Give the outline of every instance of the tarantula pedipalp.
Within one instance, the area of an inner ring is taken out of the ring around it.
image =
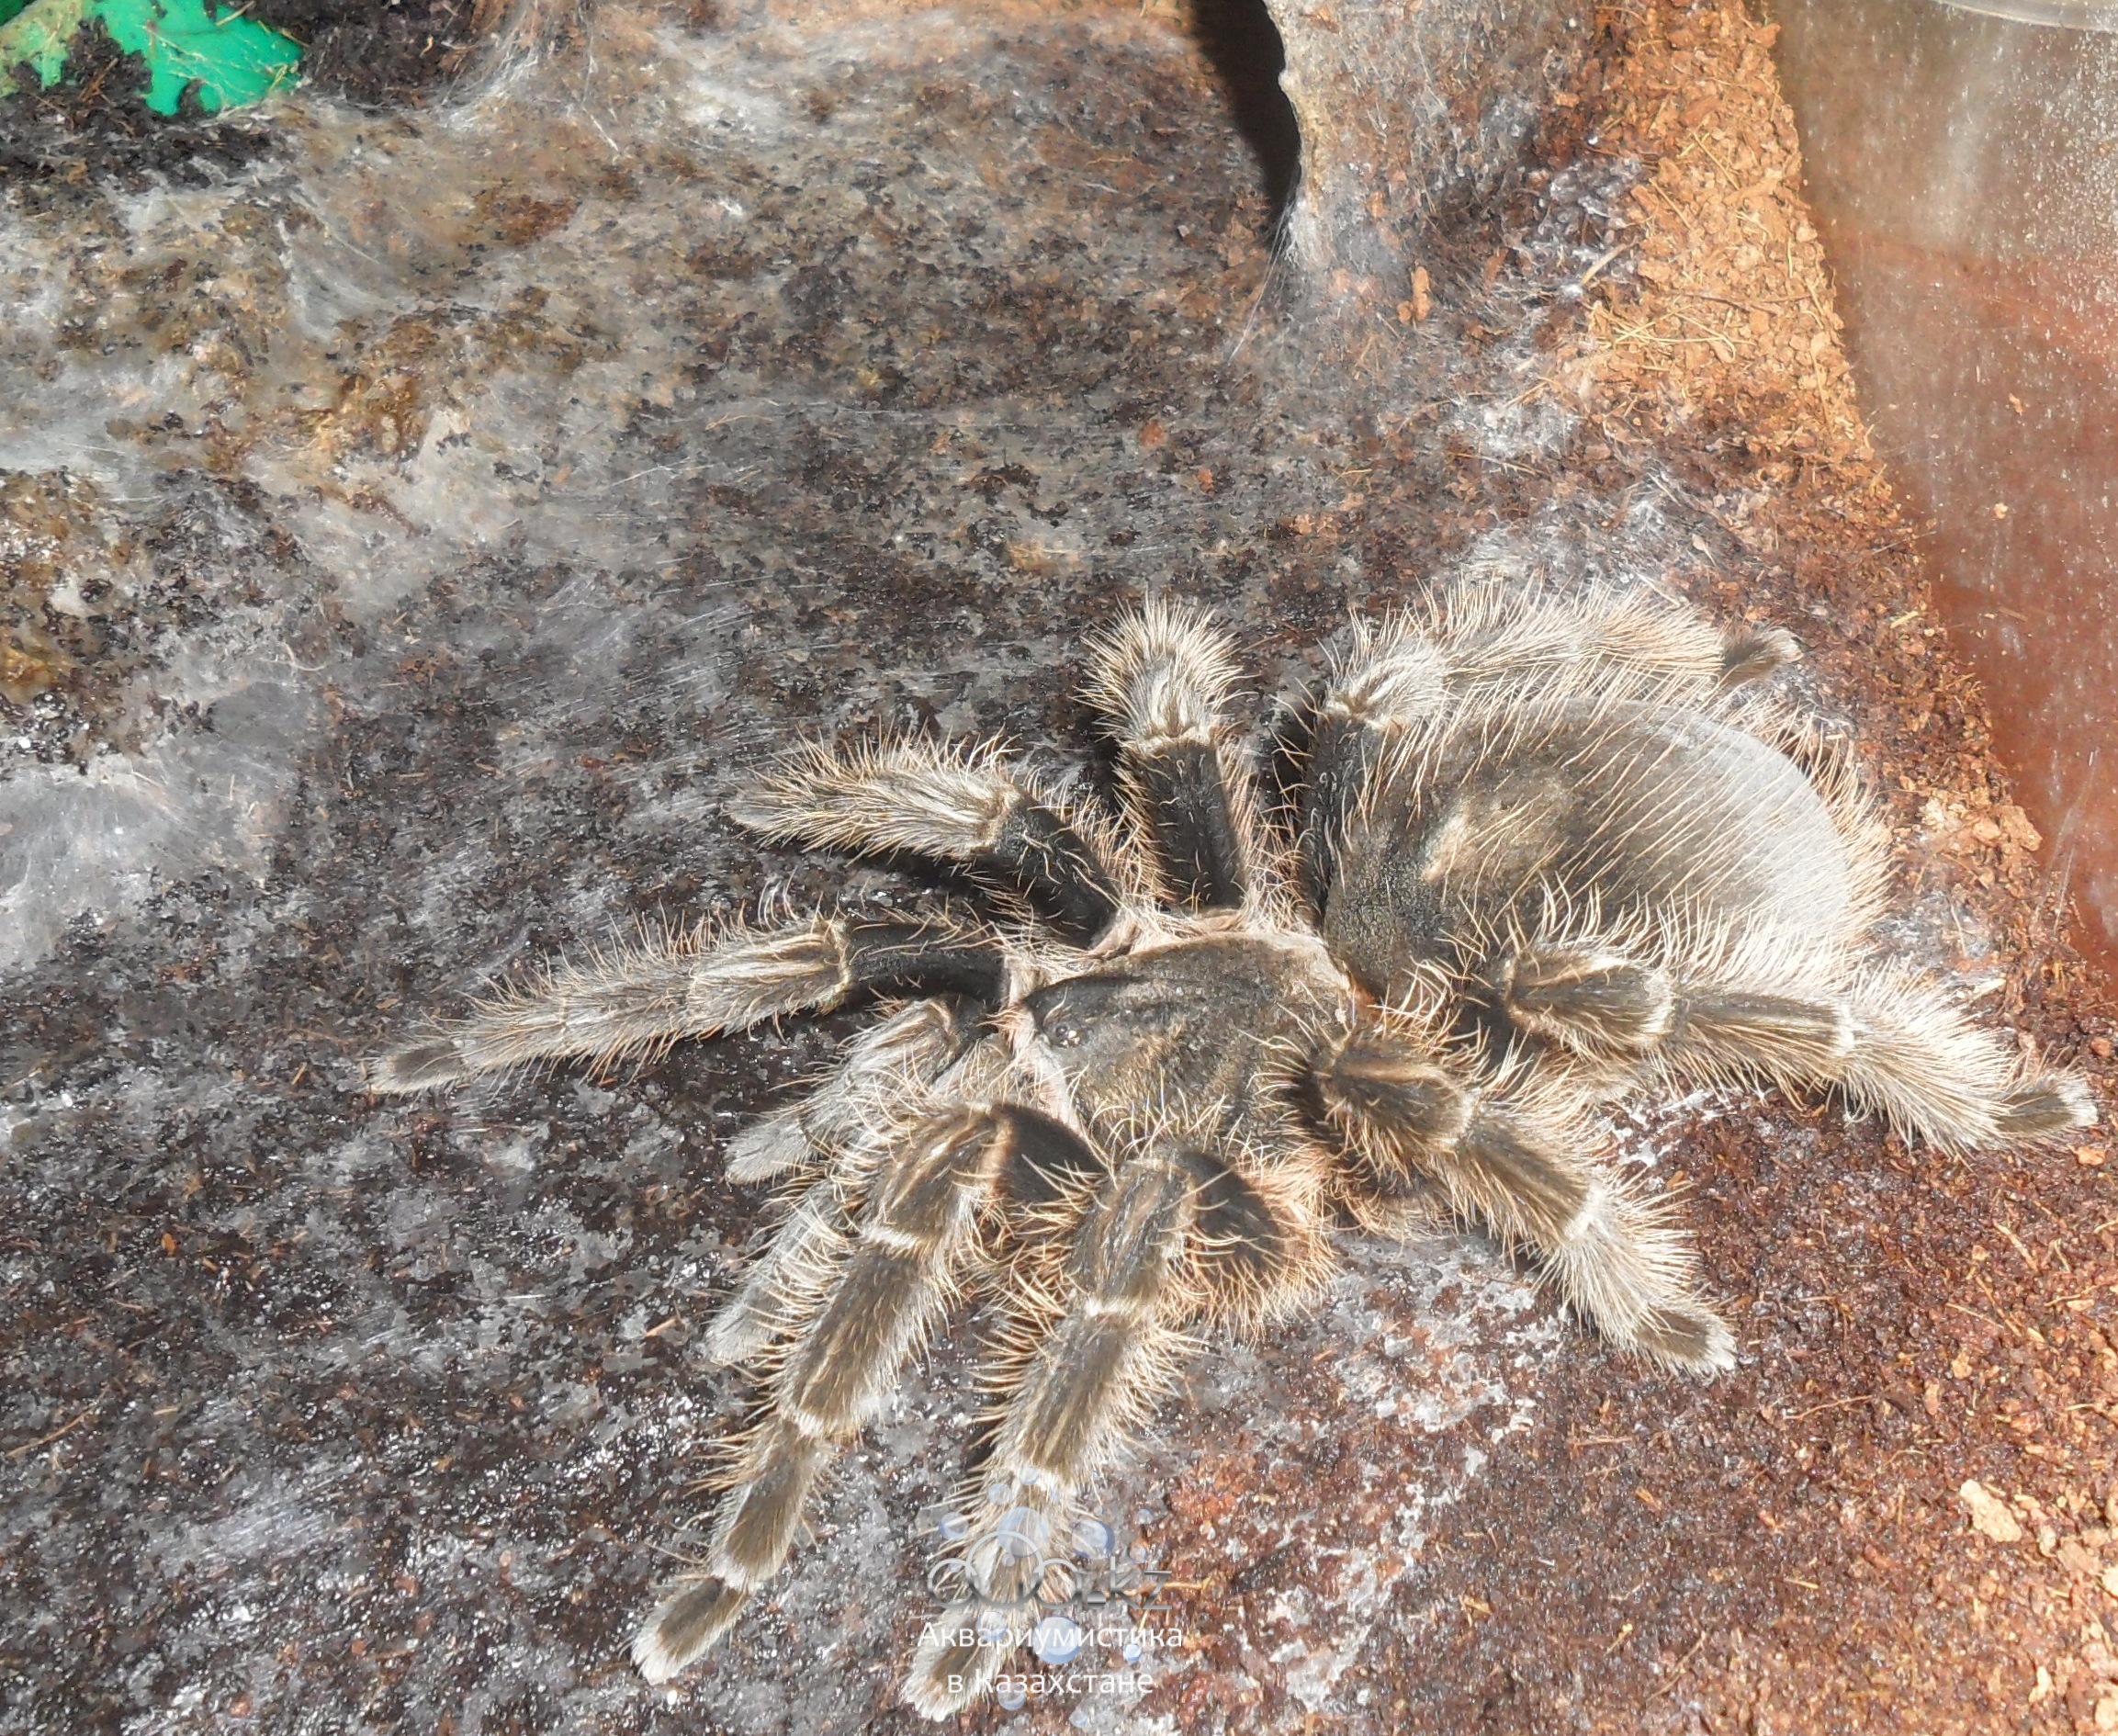
[[[1387,1230],[1443,1205],[1523,1249],[1612,1343],[1701,1374],[1729,1367],[1734,1350],[1676,1230],[1596,1157],[1595,1105],[1702,1076],[1834,1088],[1911,1134],[1955,1149],[2053,1135],[2095,1118],[2079,1079],[2034,1070],[1866,947],[1882,858],[1842,761],[1818,751],[1753,687],[1795,651],[1784,634],[1716,634],[1686,609],[1643,593],[1523,600],[1459,589],[1424,614],[1363,626],[1288,735],[1298,771],[1291,829],[1262,819],[1248,751],[1223,713],[1236,677],[1227,644],[1200,614],[1150,603],[1099,644],[1089,697],[1118,740],[1122,817],[1060,797],[996,748],[886,738],[851,757],[812,747],[740,799],[735,817],[771,838],[933,857],[973,869],[1001,893],[997,916],[825,913],[769,928],[703,931],[548,975],[377,1063],[371,1086],[401,1092],[528,1062],[628,1055],[874,993],[892,1006],[809,1096],[753,1123],[729,1147],[730,1179],[789,1178],[789,1214],[707,1335],[711,1354],[758,1374],[758,1420],[739,1442],[703,1570],[681,1581],[634,1643],[642,1673],[663,1681],[712,1647],[784,1561],[817,1479],[884,1402],[915,1347],[967,1291],[986,1296],[1000,1326],[986,1356],[983,1458],[965,1495],[967,1594],[921,1641],[906,1693],[929,1717],[959,1711],[991,1685],[1013,1650],[1023,1573],[995,1542],[1025,1513],[1063,1533],[1078,1493],[1123,1449],[1201,1327],[1250,1328],[1298,1306],[1328,1269],[1334,1214]]]

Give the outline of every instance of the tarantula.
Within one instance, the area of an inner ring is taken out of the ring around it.
[[[1871,946],[1884,855],[1844,760],[1758,694],[1756,683],[1797,652],[1778,630],[1714,631],[1686,608],[1645,593],[1514,599],[1462,587],[1420,613],[1355,627],[1325,681],[1282,718],[1283,799],[1267,814],[1250,750],[1226,713],[1237,677],[1229,642],[1200,612],[1151,602],[1097,644],[1087,697],[1115,737],[1121,815],[1050,786],[997,747],[886,736],[851,754],[812,745],[738,800],[733,817],[770,839],[941,860],[989,887],[992,915],[825,912],[768,926],[700,930],[549,972],[375,1064],[372,1087],[397,1092],[568,1055],[608,1061],[874,995],[885,1009],[813,1092],[752,1124],[728,1148],[731,1181],[793,1177],[783,1224],[709,1330],[712,1357],[758,1373],[756,1420],[736,1444],[708,1554],[655,1611],[632,1647],[644,1675],[664,1681],[712,1647],[783,1563],[817,1478],[884,1403],[918,1342],[971,1291],[991,1304],[980,1465],[965,1484],[963,1553],[983,1570],[918,1651],[906,1694],[929,1717],[960,1711],[994,1683],[1014,1643],[1000,1618],[1025,1590],[996,1536],[1027,1511],[1065,1534],[1078,1494],[1138,1430],[1202,1329],[1252,1330],[1302,1305],[1329,1268],[1335,1218],[1389,1232],[1444,1212],[1476,1220],[1527,1257],[1612,1344],[1699,1375],[1731,1367],[1735,1347],[1668,1215],[1598,1159],[1597,1105],[1697,1079],[1826,1088],[1946,1150],[2054,1135],[2096,1117],[2080,1080],[2027,1066]]]

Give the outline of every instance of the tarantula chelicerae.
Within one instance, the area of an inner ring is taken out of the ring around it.
[[[1228,644],[1198,613],[1149,603],[1097,647],[1088,697],[1116,737],[1122,817],[1059,795],[995,747],[888,738],[850,755],[810,747],[739,800],[735,817],[772,839],[942,859],[992,885],[995,916],[823,913],[765,928],[704,930],[555,971],[377,1063],[372,1085],[394,1092],[567,1055],[609,1060],[875,994],[885,1010],[808,1097],[754,1123],[729,1148],[730,1179],[794,1177],[785,1223],[710,1329],[712,1354],[759,1373],[757,1421],[738,1443],[709,1552],[639,1633],[633,1656],[650,1680],[668,1679],[723,1635],[786,1558],[812,1486],[887,1397],[915,1347],[968,1290],[986,1295],[996,1320],[979,1466],[963,1500],[970,1591],[920,1644],[907,1695],[931,1717],[967,1706],[1002,1670],[1024,1552],[986,1547],[1026,1509],[1064,1536],[1077,1495],[1140,1426],[1200,1327],[1251,1328],[1301,1306],[1328,1268],[1334,1216],[1386,1231],[1440,1210],[1476,1219],[1528,1257],[1613,1344],[1702,1375],[1730,1366],[1735,1347],[1666,1216],[1597,1160],[1596,1104],[1696,1078],[1830,1088],[1950,1150],[2051,1135],[2095,1119],[2079,1079],[2033,1069],[1868,945],[1883,859],[1844,763],[1754,692],[1796,648],[1776,630],[1716,634],[1684,608],[1641,593],[1514,601],[1462,590],[1422,615],[1363,626],[1287,729],[1290,827],[1263,816],[1250,753],[1223,711],[1236,679]]]

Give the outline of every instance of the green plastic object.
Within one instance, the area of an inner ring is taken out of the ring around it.
[[[0,0],[0,96],[14,94],[16,69],[27,64],[46,88],[59,81],[77,32],[91,19],[99,19],[121,50],[142,56],[150,77],[143,98],[152,112],[173,117],[186,90],[195,86],[199,107],[208,113],[253,103],[296,78],[302,50],[293,39],[231,10],[216,17],[203,0]]]

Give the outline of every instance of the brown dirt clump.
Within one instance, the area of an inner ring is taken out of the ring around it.
[[[1748,449],[1788,463],[1796,457],[1867,469],[1863,480],[1882,490],[1844,354],[1822,245],[1801,201],[1799,141],[1770,55],[1778,30],[1731,5],[1650,13],[1627,33],[1628,50],[1605,83],[1600,148],[1639,155],[1650,171],[1630,194],[1636,238],[1628,287],[1610,276],[1590,307],[1581,371],[1625,410],[1658,412],[1671,425],[1741,415]]]

